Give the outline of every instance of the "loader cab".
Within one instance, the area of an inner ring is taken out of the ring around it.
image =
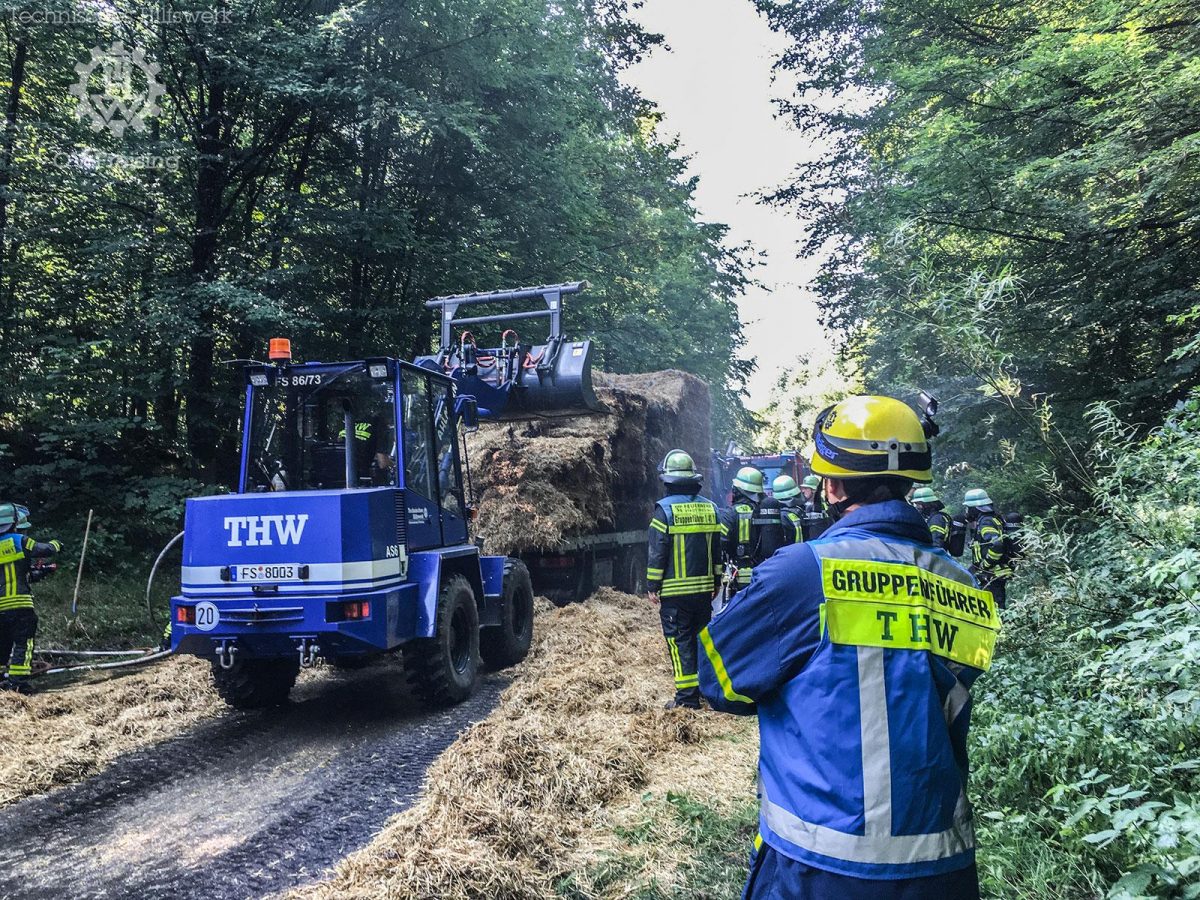
[[[246,368],[246,400],[238,493],[294,492],[393,488],[397,495],[397,512],[402,501],[407,548],[417,550],[466,543],[467,533],[463,485],[458,448],[455,386],[451,378],[393,359],[381,358],[355,362],[257,365]]]

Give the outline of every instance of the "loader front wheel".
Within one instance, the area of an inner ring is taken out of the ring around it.
[[[515,665],[525,658],[531,645],[533,633],[534,600],[530,574],[525,564],[518,559],[506,559],[503,576],[501,619],[500,625],[483,629],[480,636],[482,658],[492,669],[500,669]]]
[[[435,633],[432,638],[414,640],[404,647],[403,653],[406,676],[416,696],[426,703],[441,706],[456,704],[469,698],[475,690],[480,668],[480,634],[478,608],[470,582],[462,575],[455,575],[445,582],[439,594]]]
[[[218,693],[227,704],[238,709],[252,709],[278,706],[286,701],[299,673],[299,663],[297,659],[260,659],[238,660],[231,669],[223,669],[216,660],[211,664],[214,684]]]

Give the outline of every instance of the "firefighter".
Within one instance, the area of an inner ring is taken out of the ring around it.
[[[1013,573],[1006,546],[1004,521],[996,509],[986,490],[977,488],[966,491],[963,504],[967,523],[971,533],[972,571],[980,581],[982,587],[992,592],[999,609],[1006,609],[1006,582]]]
[[[932,488],[923,486],[915,490],[911,498],[912,505],[920,512],[925,519],[933,539],[934,546],[944,550],[948,549],[952,527],[952,518],[945,510],[945,504],[941,501]]]
[[[765,498],[764,475],[759,469],[749,466],[739,469],[732,483],[732,506],[722,511],[722,521],[724,540],[724,556],[735,564],[738,570],[736,589],[740,589],[750,582],[754,566],[761,552],[761,525],[770,519],[760,519],[758,515],[760,505]]]
[[[754,579],[701,633],[700,687],[717,710],[759,716],[760,828],[744,898],[790,900],[977,900],[979,895],[971,811],[966,795],[967,747],[971,684],[989,664],[999,623],[989,594],[978,588],[968,572],[932,547],[926,523],[904,499],[912,482],[931,482],[931,423],[924,425],[907,405],[888,397],[859,395],[823,410],[815,420],[813,470],[822,477],[834,524],[819,539],[785,548],[758,568]]]
[[[782,504],[773,493],[765,496],[760,502],[752,524],[758,526],[758,546],[755,563],[770,557],[789,542],[785,533]]]
[[[801,509],[804,519],[803,540],[812,540],[819,536],[829,527],[830,521],[820,494],[821,480],[818,476],[811,474],[804,478],[801,487]]]
[[[649,526],[647,578],[650,602],[660,604],[660,617],[674,672],[675,698],[667,707],[700,708],[697,668],[697,635],[710,618],[712,597],[721,569],[720,547],[721,529],[716,504],[699,494],[702,477],[696,470],[691,455],[677,449],[667,454],[659,468],[660,479],[664,486],[664,497],[657,503]]]
[[[50,557],[62,550],[62,544],[56,540],[45,543],[38,542],[23,533],[30,527],[27,508],[11,503],[2,503],[0,507],[0,571],[3,577],[3,591],[0,595],[0,690],[11,690],[20,693],[30,693],[31,667],[34,643],[38,621],[30,591],[30,583],[37,578],[30,560]]]
[[[781,510],[781,521],[786,544],[803,542],[804,515],[802,506],[798,509],[796,504],[802,504],[802,490],[790,476],[780,475],[772,481],[772,494],[779,503]]]
[[[821,479],[814,474],[810,474],[803,479],[801,484],[800,491],[803,498],[803,503],[805,512],[821,511],[822,508],[819,493],[821,483]]]

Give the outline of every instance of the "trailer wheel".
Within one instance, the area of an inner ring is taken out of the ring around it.
[[[238,660],[231,669],[224,669],[215,661],[211,664],[214,684],[218,693],[226,703],[238,709],[252,709],[276,706],[285,702],[299,674],[299,663],[296,658],[260,659]]]
[[[518,559],[506,559],[504,567],[501,605],[501,623],[497,626],[483,629],[480,636],[480,648],[483,659],[492,669],[502,669],[522,661],[528,653],[533,637],[534,600],[530,574],[525,564]]]
[[[617,589],[629,594],[639,595],[645,592],[645,577],[647,562],[647,554],[645,545],[634,545],[623,548],[618,557],[618,572],[614,585]]]
[[[414,692],[422,701],[432,705],[449,705],[461,702],[471,696],[477,683],[480,666],[480,633],[478,609],[471,583],[463,575],[455,575],[445,582],[439,594],[435,634],[432,638],[414,640],[404,647],[403,653],[406,675]]]
[[[578,558],[575,587],[569,602],[583,603],[594,592],[594,556],[585,551],[579,554]]]

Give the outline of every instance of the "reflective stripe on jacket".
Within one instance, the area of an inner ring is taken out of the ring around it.
[[[657,503],[648,534],[648,562],[647,575],[648,589],[665,597],[705,594],[711,596],[721,572],[720,547],[721,526],[716,505],[702,496],[679,494],[665,497]]]
[[[944,549],[948,545],[951,528],[951,517],[943,511],[939,510],[931,513],[927,520],[928,527],[933,538],[934,546],[940,549]]]
[[[1004,556],[1004,523],[1000,516],[994,513],[981,513],[975,524],[972,551],[973,564],[976,570],[990,578],[1009,577],[1013,570],[1006,563]]]
[[[804,538],[803,534],[804,520],[803,513],[788,505],[784,505],[781,512],[781,520],[786,541],[791,544],[803,542]]]
[[[2,591],[0,591],[0,611],[22,608],[32,608],[33,604],[28,577],[30,566],[28,561],[38,548],[37,542],[19,533],[15,532],[0,536],[0,577],[2,577]]]
[[[757,576],[701,634],[700,688],[715,708],[760,716],[761,831],[765,842],[788,857],[825,870],[866,879],[920,878],[971,866],[975,843],[966,788],[970,685],[989,664],[999,623],[990,593],[980,590],[967,572],[930,544],[924,519],[902,500],[855,509],[814,542],[786,547],[759,567]]]

